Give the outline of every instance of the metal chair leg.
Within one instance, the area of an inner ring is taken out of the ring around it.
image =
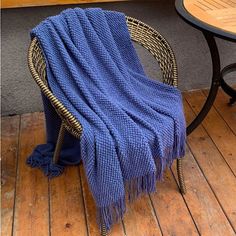
[[[184,179],[183,171],[182,166],[182,159],[177,159],[177,172],[179,183],[180,190],[181,194],[185,194],[186,192],[186,187]]]
[[[107,236],[108,235],[107,232],[105,225],[103,223],[101,231],[101,236]]]
[[[64,139],[65,131],[65,127],[63,123],[64,122],[62,122],[59,132],[56,145],[53,156],[53,162],[54,164],[58,163],[60,151],[61,151],[62,146]]]

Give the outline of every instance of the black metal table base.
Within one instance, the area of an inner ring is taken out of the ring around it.
[[[232,63],[234,64],[231,64],[223,68],[221,72],[221,84],[220,84],[224,92],[230,96],[229,105],[233,105],[236,101],[236,90],[231,87],[225,82],[224,77],[228,74],[232,72],[236,71],[236,63]]]
[[[236,71],[236,63],[230,64],[232,65],[227,66],[221,70],[220,62],[220,58],[218,48],[213,34],[208,31],[202,31],[202,32],[205,38],[209,48],[212,62],[212,78],[210,90],[207,98],[206,101],[201,110],[196,117],[187,128],[187,135],[188,135],[195,129],[199,126],[206,116],[210,110],[213,105],[214,102],[218,91],[219,86],[221,86],[224,91],[225,92],[231,97],[229,103],[232,104],[236,101],[236,91],[225,82],[224,77],[227,74],[231,72]]]

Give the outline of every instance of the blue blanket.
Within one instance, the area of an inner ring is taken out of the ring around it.
[[[127,28],[125,15],[121,13],[94,8],[84,9],[77,8],[64,10],[60,15],[47,18],[31,31],[31,37],[37,37],[45,56],[48,82],[51,89],[55,95],[74,116],[79,120],[83,127],[83,133],[80,140],[67,133],[58,165],[52,165],[52,157],[60,124],[60,119],[47,99],[43,96],[46,120],[47,136],[47,144],[39,145],[26,162],[33,167],[40,167],[48,177],[52,177],[61,174],[65,165],[78,164],[82,159],[90,189],[97,205],[99,224],[105,224],[108,231],[112,224],[121,218],[125,211],[125,194],[131,201],[141,194],[155,191],[157,180],[161,179],[165,168],[171,165],[174,159],[183,157],[185,153],[185,142],[186,136],[181,94],[179,90],[171,86],[149,79],[145,73],[134,48]]]

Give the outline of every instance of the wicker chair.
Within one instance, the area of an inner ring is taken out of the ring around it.
[[[58,138],[54,153],[53,159],[54,163],[57,163],[59,156],[64,137],[65,131],[69,132],[77,138],[79,139],[83,131],[83,128],[80,123],[64,106],[61,102],[57,99],[49,88],[47,83],[46,72],[46,66],[42,51],[36,38],[34,38],[31,42],[28,53],[28,63],[31,74],[34,79],[44,94],[50,101],[60,117],[62,121]],[[131,17],[126,17],[127,24],[132,40],[138,43],[148,50],[152,54],[159,64],[162,74],[164,83],[177,87],[178,83],[177,68],[175,57],[173,52],[169,44],[163,36],[158,32],[146,24],[138,20]],[[182,160],[177,158],[177,171],[180,191],[183,195],[186,191],[185,183],[184,181],[182,167]],[[106,235],[106,231],[103,227],[102,231],[102,235]]]

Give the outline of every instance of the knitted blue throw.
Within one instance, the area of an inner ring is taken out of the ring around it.
[[[65,165],[76,164],[83,162],[90,189],[97,204],[99,225],[105,224],[107,230],[118,220],[122,217],[125,211],[125,195],[128,195],[129,200],[133,200],[141,194],[155,191],[157,180],[161,179],[165,168],[171,165],[174,159],[183,157],[185,153],[185,142],[186,136],[181,94],[179,90],[171,86],[152,80],[146,76],[132,43],[126,23],[125,15],[121,13],[94,8],[84,9],[76,8],[64,10],[61,14],[46,19],[31,31],[31,37],[37,37],[44,54],[46,61],[47,77],[50,88],[55,95],[83,126],[83,133],[80,141],[67,132],[58,165],[52,164],[52,157],[61,121],[57,114],[46,97],[43,97],[46,120],[47,136],[47,144],[39,145],[27,160],[29,166],[41,168],[47,176],[52,177],[61,174]]]

